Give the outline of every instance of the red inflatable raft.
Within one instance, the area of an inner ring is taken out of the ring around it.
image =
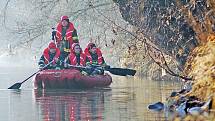
[[[34,82],[34,88],[37,89],[43,89],[52,88],[50,89],[61,88],[71,89],[78,88],[86,88],[101,87],[105,87],[110,85],[112,81],[112,77],[108,74],[100,75],[89,76],[83,75],[80,73],[80,71],[73,69],[64,69],[62,70],[44,70],[40,72],[35,76],[33,80]]]

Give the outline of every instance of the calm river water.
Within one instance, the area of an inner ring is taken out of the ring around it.
[[[171,81],[157,81],[142,79],[135,77],[125,77],[113,76],[113,82],[110,87],[106,88],[101,88],[82,90],[34,90],[33,88],[31,79],[22,85],[21,90],[8,90],[7,88],[15,83],[23,80],[33,73],[38,70],[35,68],[26,68],[18,67],[14,68],[10,67],[1,67],[0,72],[0,121],[152,121],[167,120],[162,112],[156,112],[148,110],[147,107],[150,103],[152,103],[160,101],[165,102],[166,98],[169,96],[172,91],[180,90],[180,83]]]

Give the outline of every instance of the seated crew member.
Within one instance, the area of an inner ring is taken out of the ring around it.
[[[104,69],[102,68],[106,66],[106,64],[104,58],[103,58],[101,50],[99,48],[98,49],[94,43],[89,43],[87,46],[87,47],[84,52],[87,57],[87,62],[85,63],[89,66],[95,67],[94,68],[94,69],[91,74],[93,75],[96,74],[104,74]],[[96,66],[96,65],[100,65],[101,66]]]
[[[60,63],[59,59],[60,55],[60,50],[57,48],[55,43],[54,42],[50,42],[47,48],[44,49],[43,54],[40,59],[38,64],[40,69],[44,69],[44,65],[45,66],[48,64],[50,65],[45,68],[46,69],[60,69]],[[52,62],[51,64],[48,63]]]
[[[68,57],[66,58],[64,64],[65,62],[64,66],[67,68],[68,68],[68,64],[72,65],[76,66],[74,65],[81,66],[86,66],[86,55],[83,53],[81,48],[79,44],[77,43],[73,43],[73,45],[72,45],[70,53]]]

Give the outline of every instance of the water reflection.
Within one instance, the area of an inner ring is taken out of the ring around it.
[[[108,121],[161,121],[166,120],[164,112],[156,112],[148,110],[147,106],[152,103],[159,102],[157,101],[165,102],[167,97],[174,91],[179,91],[181,86],[180,82],[172,81],[156,81],[150,80],[134,77],[127,77],[113,76],[113,82],[109,90],[103,89],[81,90],[57,90],[35,91],[34,89],[32,94],[32,81],[29,80],[22,85],[21,90],[7,90],[7,88],[13,84],[18,82],[24,79],[33,73],[37,69],[21,68],[3,68],[0,72],[0,107],[0,121],[67,121],[72,120],[76,121],[81,120],[92,120],[99,121],[97,120]]]
[[[110,121],[114,120],[127,121],[144,121],[153,120],[160,121],[167,120],[164,115],[164,112],[160,112],[148,111],[147,106],[151,103],[159,101],[164,101],[167,96],[177,87],[177,83],[171,82],[164,82],[162,81],[158,82],[145,80],[133,79],[126,79],[120,80],[114,80],[112,87],[108,89],[102,89],[80,90],[35,90],[34,93],[37,106],[38,104],[38,109],[39,115],[41,120],[46,121]]]
[[[78,91],[72,90],[74,91],[68,90],[35,90],[35,95],[36,101],[39,106],[39,111],[40,109],[44,121],[95,121],[100,121],[104,119],[103,115],[104,111],[105,93],[106,92],[111,90],[96,90]]]

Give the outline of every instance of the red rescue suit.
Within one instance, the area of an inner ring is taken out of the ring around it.
[[[50,60],[49,49],[50,48],[46,48],[43,53],[45,60],[45,64],[48,64]],[[56,59],[54,58],[59,58],[60,56],[60,51],[57,47],[56,49],[56,53],[53,59],[54,59],[54,62],[52,63],[57,63],[55,61]]]
[[[102,55],[101,50],[97,48],[96,51],[97,57],[98,55],[98,60],[96,60],[100,66],[103,62],[103,58]],[[93,62],[92,56],[91,55],[89,51],[89,48],[86,48],[84,52],[85,54],[88,58],[90,62],[91,65]]]
[[[73,41],[72,32],[73,34],[74,29],[74,25],[70,22],[69,21],[69,26],[67,30],[66,29],[66,34],[64,38],[63,39],[62,37],[62,26],[61,21],[59,24],[58,22],[56,33],[56,39],[58,47],[59,47],[61,41],[64,39],[65,41],[69,41],[70,48],[74,42]]]

